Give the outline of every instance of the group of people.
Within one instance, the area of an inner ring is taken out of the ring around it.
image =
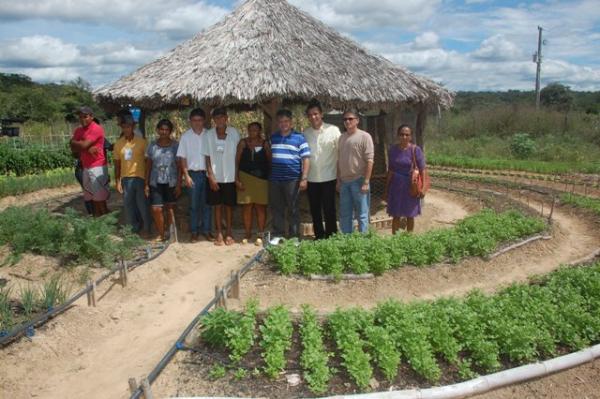
[[[252,239],[254,212],[258,229],[257,244],[265,231],[268,207],[272,218],[272,236],[298,237],[300,233],[299,197],[302,190],[307,192],[315,239],[327,238],[338,231],[335,192],[339,192],[339,228],[344,233],[355,231],[354,222],[361,233],[369,230],[370,182],[374,161],[374,145],[370,134],[361,129],[358,111],[348,110],[343,113],[344,134],[336,126],[323,122],[323,110],[319,102],[313,99],[305,109],[310,125],[302,134],[293,128],[292,111],[282,108],[276,113],[277,131],[268,138],[263,137],[261,123],[253,122],[247,126],[247,136],[242,139],[238,130],[230,125],[226,108],[216,108],[210,113],[215,127],[205,128],[207,116],[201,108],[193,109],[189,115],[190,127],[177,142],[172,138],[173,124],[167,119],[160,120],[156,127],[157,138],[148,144],[144,138],[135,134],[135,122],[130,114],[120,114],[118,119],[122,134],[114,145],[115,188],[123,195],[125,219],[134,232],[150,235],[151,217],[161,239],[168,238],[169,225],[174,222],[174,207],[183,187],[187,188],[189,199],[189,226],[192,243],[202,237],[219,245],[233,245],[232,225],[234,206],[241,205],[245,236],[244,241]],[[108,173],[102,128],[93,119],[93,112],[88,106],[79,109],[80,126],[73,134],[70,147],[82,164],[82,186],[85,200],[92,202],[94,215],[99,216],[107,212]],[[389,214],[394,218],[393,231],[399,230],[401,218],[407,218],[407,230],[414,229],[414,217],[420,214],[420,200],[407,194],[410,184],[409,171],[416,166],[421,170],[426,167],[421,149],[411,144],[411,130],[404,124],[398,130],[398,142],[390,151],[390,159],[385,191]],[[211,227],[214,214],[214,235]]]

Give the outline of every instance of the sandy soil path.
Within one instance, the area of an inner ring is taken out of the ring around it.
[[[97,308],[88,308],[84,297],[76,306],[41,329],[31,341],[24,339],[0,351],[0,398],[18,399],[35,397],[44,398],[113,398],[126,397],[128,390],[127,379],[148,373],[161,358],[196,314],[214,296],[214,286],[223,282],[231,270],[239,268],[257,249],[252,245],[238,245],[216,248],[211,243],[202,242],[194,244],[173,244],[164,255],[131,273],[129,287],[106,284],[100,287],[100,295],[109,291],[99,302]]]

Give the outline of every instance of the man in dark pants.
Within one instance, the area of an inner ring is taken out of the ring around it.
[[[310,148],[310,170],[308,174],[308,186],[307,191],[312,219],[315,238],[320,239],[327,238],[337,232],[336,197],[336,181],[338,154],[338,144],[341,133],[337,126],[331,125],[323,122],[323,114],[321,104],[313,99],[306,108],[306,114],[311,126],[304,131],[304,135]],[[323,226],[323,218],[325,222],[325,230]]]
[[[298,199],[299,193],[307,188],[307,179],[310,163],[310,149],[303,135],[292,129],[292,112],[286,109],[282,109],[277,112],[277,119],[279,130],[271,136],[272,162],[269,191],[269,203],[272,215],[273,235],[278,236],[299,237],[299,228],[300,224]],[[286,210],[288,218],[289,230],[286,230]]]

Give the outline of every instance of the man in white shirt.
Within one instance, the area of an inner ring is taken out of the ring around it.
[[[307,191],[312,219],[315,238],[320,239],[327,238],[337,232],[336,213],[336,180],[338,156],[338,144],[341,133],[338,127],[323,122],[323,112],[320,103],[313,99],[306,108],[306,114],[311,126],[303,132],[310,149],[310,162],[311,166],[308,175],[308,186]],[[325,230],[323,226],[323,218],[325,222]]]
[[[212,211],[206,200],[208,182],[207,182],[205,157],[203,153],[203,147],[202,138],[205,134],[204,126],[206,114],[201,108],[196,108],[191,111],[189,117],[191,128],[184,133],[180,140],[177,155],[185,186],[188,187],[188,193],[190,197],[190,223],[191,241],[195,243],[198,239],[198,235],[200,231],[207,240],[212,241],[214,238],[211,233],[211,227]]]
[[[236,154],[240,136],[236,129],[227,125],[228,119],[226,108],[215,108],[212,113],[215,127],[207,131],[203,138],[203,153],[206,157],[207,175],[210,189],[207,193],[207,203],[215,208],[215,222],[216,236],[215,245],[232,245],[235,241],[232,235],[232,220],[233,208],[237,203],[237,195],[235,183]],[[225,212],[226,226],[225,237],[222,232],[222,218],[223,208]]]

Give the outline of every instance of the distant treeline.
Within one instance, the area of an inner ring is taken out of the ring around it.
[[[69,82],[41,84],[32,81],[30,77],[20,74],[10,74],[0,73],[0,119],[18,119],[26,121],[46,122],[73,118],[73,109],[82,104],[88,104],[95,108],[101,118],[105,115],[93,100],[90,84],[80,78]],[[471,92],[467,91],[457,92],[453,113],[461,113],[490,108],[501,105],[522,106],[529,106],[535,103],[535,91],[526,91],[510,90],[502,92]],[[542,104],[547,108],[553,108],[563,111],[577,111],[593,114],[600,114],[600,91],[594,92],[584,92],[572,91],[566,86],[556,83],[551,83],[542,90]]]
[[[99,107],[94,103],[91,92],[91,86],[87,82],[80,78],[70,82],[41,84],[32,81],[30,77],[20,74],[10,74],[0,73],[0,119],[10,119],[28,121],[44,122],[74,118],[73,111],[82,104],[90,104],[102,114]]]
[[[535,91],[529,91],[509,90],[507,91],[484,91],[480,92],[466,91],[461,91],[457,92],[453,109],[454,113],[468,112],[474,109],[488,108],[500,105],[523,106],[531,106],[535,105]],[[560,110],[578,111],[590,114],[600,114],[600,91],[591,92],[587,91],[571,91],[568,86],[557,83],[551,83],[542,89],[541,94],[541,105],[546,108],[552,108]]]

